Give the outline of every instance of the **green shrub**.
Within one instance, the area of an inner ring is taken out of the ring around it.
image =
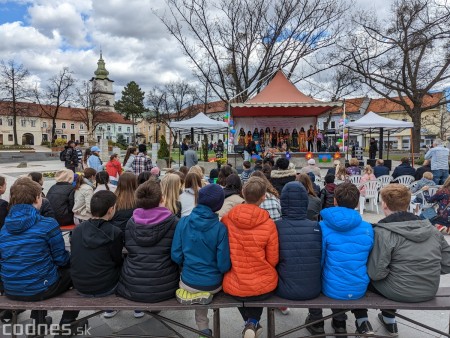
[[[168,143],[167,145],[166,139],[164,135],[161,135],[160,142],[160,148],[157,153],[158,159],[168,159],[170,155],[169,152]]]

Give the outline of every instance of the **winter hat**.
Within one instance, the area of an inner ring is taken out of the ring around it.
[[[160,172],[160,171],[159,167],[155,167],[157,166],[153,167],[150,171],[151,174],[155,176],[159,176]]]
[[[56,182],[62,182],[73,183],[74,177],[74,172],[71,170],[67,169],[63,169],[56,172],[55,177]]]
[[[309,159],[308,162],[309,165],[315,165],[316,163],[314,159]]]
[[[144,153],[148,150],[147,149],[145,144],[140,144],[139,143],[138,148],[139,153]]]
[[[198,204],[204,205],[210,207],[214,213],[215,212],[221,209],[223,205],[224,201],[224,195],[223,188],[219,185],[213,184],[209,184],[199,190],[198,200]]]

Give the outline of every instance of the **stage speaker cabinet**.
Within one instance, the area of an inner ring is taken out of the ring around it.
[[[388,167],[390,171],[391,169],[392,171],[392,160],[384,160],[384,166]],[[376,159],[367,159],[367,164],[372,166],[373,168],[376,164]]]
[[[235,145],[234,148],[234,152],[239,154],[243,154],[244,152],[245,146],[241,145]]]

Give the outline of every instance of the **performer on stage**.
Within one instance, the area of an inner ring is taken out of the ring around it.
[[[288,129],[285,129],[284,135],[284,139],[287,147],[287,149],[289,149],[291,144],[290,134]]]
[[[271,142],[272,148],[273,148],[277,147],[278,139],[278,135],[275,127],[273,127],[273,129],[271,137]]]
[[[261,151],[264,151],[265,144],[264,141],[265,133],[263,128],[261,128],[259,132],[259,144],[261,148]]]
[[[299,146],[299,135],[296,128],[294,128],[292,134],[292,147],[297,149]]]
[[[252,140],[255,141],[259,141],[259,133],[257,128],[255,128],[252,136]]]
[[[307,132],[308,150],[308,152],[313,152],[314,150],[313,142],[314,142],[315,135],[315,131],[312,124],[310,127],[308,131]]]
[[[317,152],[321,152],[322,151],[322,147],[323,135],[320,130],[319,128],[317,131],[316,140]]]
[[[247,132],[246,141],[246,146],[248,146],[252,140],[252,134],[250,130]]]
[[[307,151],[306,144],[306,135],[305,131],[303,127],[301,127],[299,134],[299,147],[301,152],[305,152]]]
[[[284,132],[282,128],[281,127],[278,133],[278,147],[281,148],[284,142]]]
[[[271,132],[269,127],[266,127],[264,137],[264,144],[265,148],[269,148],[271,145],[271,141],[270,143],[271,137]]]
[[[238,145],[243,146],[245,146],[246,145],[245,140],[245,133],[244,128],[240,128],[239,134]]]

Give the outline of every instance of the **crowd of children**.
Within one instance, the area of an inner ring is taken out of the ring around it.
[[[55,217],[42,216],[42,186],[30,177],[19,178],[10,188],[10,202],[0,201],[0,211],[5,203],[8,209],[0,235],[1,278],[5,295],[14,300],[37,301],[57,296],[73,286],[84,297],[102,297],[113,294],[138,302],[155,303],[175,297],[182,304],[209,304],[220,290],[241,301],[264,300],[275,294],[285,299],[300,300],[313,299],[321,293],[333,299],[350,300],[363,297],[368,289],[395,301],[412,302],[429,300],[435,296],[441,274],[450,272],[450,248],[443,236],[431,223],[407,212],[412,194],[404,185],[392,184],[381,190],[382,208],[386,217],[374,225],[365,222],[356,209],[362,192],[352,183],[334,184],[334,175],[325,176],[326,185],[317,197],[309,174],[291,175],[294,170],[287,159],[277,161],[278,169],[272,170],[272,162],[261,163],[261,170],[246,169],[246,175],[241,179],[231,167],[223,166],[217,174],[217,184],[207,182],[200,166],[167,173],[161,179],[150,173],[138,184],[138,176],[130,171],[117,176],[117,186],[110,183],[111,173],[87,168],[75,179],[72,169],[59,170],[46,197]],[[263,330],[260,323],[262,307],[239,307],[244,323],[242,338],[260,337]],[[357,335],[374,333],[366,309],[353,310]],[[305,322],[310,332],[317,335],[324,334],[324,322],[312,323],[322,319],[322,309],[310,309]],[[198,330],[206,336],[212,335],[206,309],[199,309],[194,312]],[[336,333],[343,334],[347,332],[345,311],[333,309],[332,327]],[[382,311],[378,317],[389,334],[398,335],[398,329],[392,312]],[[59,226],[70,224],[77,223],[71,238],[70,253],[66,250]],[[36,324],[50,323],[45,312],[33,311],[31,315]],[[78,316],[78,311],[65,311],[60,324],[71,323]],[[113,317],[117,312],[112,309],[104,314],[105,318]],[[6,191],[6,183],[0,176],[0,191]],[[74,331],[87,323],[82,322],[72,326]],[[135,317],[142,317],[143,313],[136,309]],[[370,178],[372,174],[368,168],[364,171]]]

